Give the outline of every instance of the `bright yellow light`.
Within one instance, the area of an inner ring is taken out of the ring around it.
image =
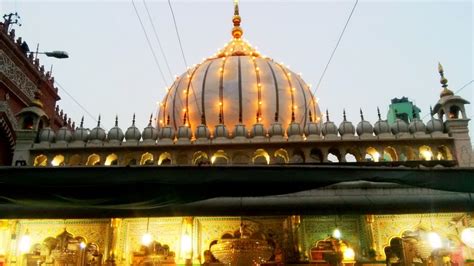
[[[59,166],[63,164],[64,164],[64,156],[62,155],[56,155],[51,162],[51,165],[54,166]]]
[[[146,246],[150,245],[153,239],[150,233],[146,233],[142,236],[141,241],[142,245]]]
[[[351,248],[346,248],[343,254],[344,261],[345,260],[351,261],[354,260],[355,256],[355,253],[353,249]]]
[[[80,241],[80,247],[81,249],[85,249],[86,247],[86,243],[82,241],[81,243]]]
[[[28,231],[26,231],[25,236],[24,234],[20,240],[19,247],[20,252],[23,253],[28,253],[30,251],[31,245],[31,239],[28,233]]]
[[[260,83],[257,84],[258,87],[262,87],[262,84]]]
[[[263,104],[262,103],[262,101],[259,101],[259,105]]]
[[[260,68],[259,70],[259,67],[256,67],[256,71],[259,72]]]
[[[216,156],[215,155],[211,157],[211,162],[213,165],[216,159]]]
[[[187,112],[185,111],[188,109],[184,108],[182,110],[183,112]]]
[[[462,231],[461,236],[461,238],[462,242],[471,248],[474,248],[474,228],[472,227],[468,228],[466,228]]]
[[[374,162],[379,162],[380,157],[380,153],[376,152],[375,151],[372,155],[372,156],[374,160]]]
[[[222,106],[222,102],[219,102],[219,106]]]
[[[431,160],[433,155],[431,151],[429,150],[423,150],[422,149],[421,154],[424,160],[429,161]]]
[[[182,235],[181,242],[181,250],[185,256],[186,256],[191,253],[192,247],[192,241],[190,236],[186,231],[186,233]]]
[[[340,231],[337,227],[333,232],[332,236],[337,239],[341,239],[342,235],[341,231]]]
[[[292,90],[293,91],[297,90],[293,87]]]
[[[436,232],[429,232],[428,235],[428,240],[430,244],[433,249],[438,249],[442,247],[442,243],[441,238]]]

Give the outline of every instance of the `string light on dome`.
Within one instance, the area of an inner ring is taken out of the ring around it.
[[[185,111],[188,109],[184,108],[182,110],[183,112],[187,112]]]
[[[217,105],[222,106],[222,102],[218,102],[220,103]]]
[[[293,87],[292,90],[293,92],[297,89]]]
[[[262,101],[259,101],[259,105],[262,105]]]

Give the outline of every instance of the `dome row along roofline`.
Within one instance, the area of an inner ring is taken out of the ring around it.
[[[381,120],[379,111],[379,120],[373,125],[365,120],[361,111],[361,120],[356,127],[351,122],[347,121],[344,113],[344,119],[339,126],[329,120],[329,115],[326,111],[326,122],[309,122],[303,129],[300,123],[293,122],[285,129],[281,123],[275,122],[267,129],[260,123],[254,124],[250,130],[243,124],[235,125],[231,133],[225,124],[218,124],[212,132],[205,124],[198,125],[194,133],[188,126],[181,126],[176,130],[170,126],[164,126],[159,129],[153,127],[151,116],[147,127],[140,131],[135,125],[135,114],[131,126],[124,132],[118,125],[118,117],[115,121],[115,125],[106,133],[105,129],[100,127],[100,116],[96,127],[91,130],[84,128],[82,118],[80,127],[72,131],[65,125],[56,132],[48,127],[41,130],[38,141],[42,143],[92,143],[101,143],[106,142],[119,144],[123,142],[136,143],[142,141],[148,143],[160,142],[165,144],[180,143],[208,143],[210,139],[214,143],[236,142],[261,141],[267,139],[274,141],[331,140],[389,138],[419,138],[444,135],[445,129],[442,121],[433,117],[426,124],[418,118],[413,119],[409,124],[402,120],[398,119],[391,125],[385,120]]]

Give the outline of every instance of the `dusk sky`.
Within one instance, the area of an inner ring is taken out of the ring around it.
[[[85,127],[95,128],[95,119],[101,113],[103,127],[107,130],[113,126],[115,115],[119,115],[119,125],[125,130],[131,123],[133,113],[137,114],[137,127],[142,128],[147,125],[149,114],[156,113],[157,102],[161,101],[174,76],[182,74],[187,69],[182,58],[169,7],[166,1],[146,1],[169,64],[170,74],[160,51],[142,0],[134,0],[165,76],[165,83],[156,65],[131,1],[0,1],[1,13],[19,12],[22,27],[16,26],[17,36],[22,36],[32,50],[40,43],[40,51],[65,50],[70,54],[70,59],[62,60],[41,57],[41,62],[48,70],[53,63],[53,77],[95,117],[90,117],[60,88],[60,106],[77,123],[85,115]],[[360,0],[325,76],[316,92],[322,110],[329,109],[332,120],[339,124],[342,120],[342,112],[345,107],[349,120],[356,124],[360,121],[359,108],[363,110],[367,120],[375,124],[378,105],[385,117],[391,98],[406,96],[422,110],[421,116],[428,120],[429,107],[437,102],[441,88],[437,71],[438,60],[443,64],[450,89],[456,91],[473,79],[473,1],[370,1]],[[287,65],[296,73],[302,72],[304,80],[315,88],[355,1],[243,1],[239,2],[244,37],[263,54]],[[190,66],[213,54],[231,39],[233,3],[229,1],[171,1],[178,25],[186,59]],[[473,82],[458,94],[473,103]],[[473,104],[467,106],[468,117],[473,117]],[[471,120],[470,125],[471,140],[474,139],[474,128]]]

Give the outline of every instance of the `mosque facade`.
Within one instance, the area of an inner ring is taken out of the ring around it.
[[[223,49],[187,70],[172,83],[160,105],[157,114],[143,130],[135,127],[135,115],[129,127],[122,129],[117,118],[114,127],[107,131],[98,123],[90,130],[81,120],[77,128],[55,104],[59,100],[53,78],[26,49],[7,22],[2,24],[0,58],[1,92],[0,111],[3,161],[12,165],[0,168],[0,196],[0,265],[347,265],[474,265],[474,188],[470,179],[474,178],[472,150],[465,107],[469,102],[450,91],[443,67],[439,65],[441,92],[426,124],[419,117],[419,109],[407,101],[398,99],[391,104],[404,104],[404,108],[391,110],[389,122],[380,115],[374,123],[366,121],[361,110],[360,121],[353,125],[342,113],[342,122],[337,125],[327,111],[322,113],[308,83],[287,67],[262,55],[242,38],[241,17],[236,3],[233,17],[232,39]]]

